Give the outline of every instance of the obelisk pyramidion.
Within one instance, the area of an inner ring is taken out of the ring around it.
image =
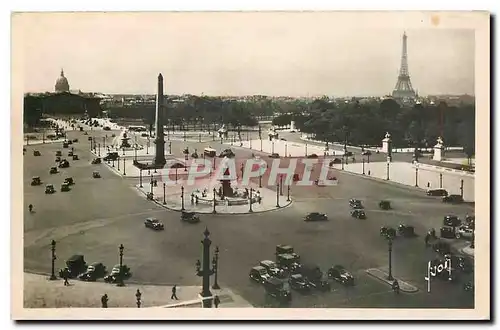
[[[155,138],[154,142],[156,146],[155,149],[155,154],[154,163],[155,167],[162,167],[166,164],[165,153],[165,145],[164,136],[163,121],[164,115],[163,113],[164,109],[163,104],[164,100],[163,91],[163,77],[161,72],[158,77],[157,95],[155,117]]]

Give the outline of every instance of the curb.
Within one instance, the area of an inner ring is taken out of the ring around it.
[[[366,269],[365,272],[369,275],[387,284],[392,287],[392,282],[386,279],[386,276],[388,276],[388,274],[381,270],[377,268],[369,268],[371,269]],[[399,284],[404,283],[404,287],[405,286],[409,287],[409,289],[403,289],[400,284],[400,290],[401,292],[410,293],[414,293],[418,291],[418,288],[404,281],[400,280],[398,280]],[[375,270],[385,275],[382,277],[378,276],[373,273],[374,269]]]
[[[253,214],[270,212],[284,209],[292,205],[293,201],[292,199],[289,203],[288,201],[287,204],[278,208],[275,208],[267,210],[260,211],[246,212],[223,212],[225,213],[220,212],[214,213],[217,215],[249,215]],[[160,201],[154,200],[154,198],[152,202],[153,202],[159,206],[172,211],[178,212],[182,212],[181,209],[174,208],[170,206],[164,204]],[[202,214],[213,214],[212,211],[194,211],[195,213]],[[134,186],[139,192],[146,196],[147,194],[138,187]]]

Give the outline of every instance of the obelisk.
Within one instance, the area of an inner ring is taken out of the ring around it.
[[[163,91],[163,77],[161,72],[158,77],[157,88],[157,95],[155,117],[155,138],[154,142],[156,146],[155,150],[155,154],[154,163],[155,167],[162,167],[166,164],[165,153],[164,128],[163,127],[164,109],[163,104],[164,100]]]

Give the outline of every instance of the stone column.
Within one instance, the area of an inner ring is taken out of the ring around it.
[[[437,140],[437,144],[434,147],[434,151],[433,160],[438,161],[442,161],[444,158],[444,143],[441,137],[440,136]]]
[[[382,141],[382,152],[387,154],[387,159],[389,162],[392,161],[392,142],[391,135],[387,132],[384,139]]]
[[[155,117],[155,138],[154,142],[156,146],[155,147],[155,151],[154,166],[163,166],[166,164],[165,153],[165,145],[164,136],[163,119],[164,115],[163,113],[164,109],[163,104],[164,100],[163,91],[163,78],[161,72],[158,77],[157,94],[156,108]]]

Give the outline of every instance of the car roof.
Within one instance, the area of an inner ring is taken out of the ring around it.
[[[149,217],[147,218],[146,219],[146,220],[151,221],[156,221],[154,220],[158,221],[158,219],[153,217]]]
[[[255,266],[251,269],[261,271],[262,270],[266,270],[263,266],[257,265],[259,266]]]
[[[270,260],[263,260],[259,263],[266,264],[268,264],[271,263],[273,264],[276,263]]]
[[[293,278],[300,278],[304,277],[300,274],[294,274],[289,277]]]
[[[278,244],[276,248],[283,249],[292,249],[294,248],[290,245],[280,245],[282,244],[279,245]]]
[[[285,259],[295,259],[295,257],[291,254],[286,253],[284,254],[279,254],[278,257]]]

